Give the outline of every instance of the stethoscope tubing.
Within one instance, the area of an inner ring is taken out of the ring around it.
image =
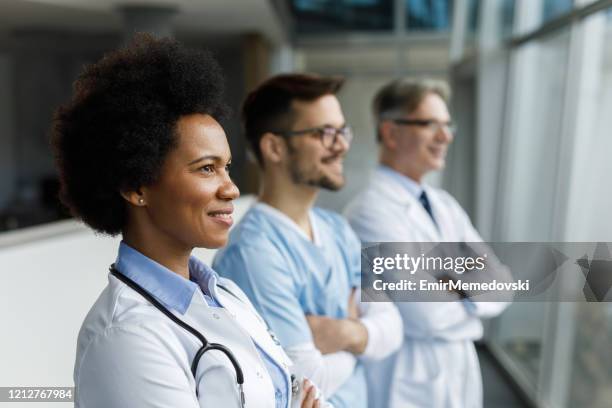
[[[236,379],[240,393],[241,403],[245,407],[245,398],[243,390],[244,379],[244,375],[241,367],[234,355],[226,346],[218,343],[210,343],[203,334],[185,322],[178,318],[148,292],[138,284],[116,269],[113,263],[110,268],[111,274],[120,280],[143,297],[176,324],[192,334],[203,344],[198,350],[191,365],[191,371],[195,380],[199,362],[202,356],[208,351],[213,350],[217,350],[225,354],[230,361],[236,373]],[[196,384],[196,396],[199,395],[197,383]]]

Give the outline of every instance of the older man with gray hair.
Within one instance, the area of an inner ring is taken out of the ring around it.
[[[448,85],[444,82],[433,80],[398,79],[384,86],[375,96],[373,107],[380,150],[379,163],[369,185],[350,204],[346,211],[350,224],[363,242],[482,242],[481,238],[465,212],[453,197],[445,191],[427,185],[423,180],[426,174],[444,168],[448,148],[454,137],[454,128],[447,106],[450,94]],[[397,303],[404,323],[404,343],[400,351],[384,362],[370,365],[368,372],[370,406],[380,407],[459,408],[477,408],[482,406],[482,379],[473,341],[482,337],[483,329],[480,318],[497,315],[506,307],[504,303],[475,302],[457,297],[457,301],[441,302],[413,302]]]

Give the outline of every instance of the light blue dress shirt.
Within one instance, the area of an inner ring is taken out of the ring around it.
[[[189,264],[190,280],[185,279],[134,249],[125,243],[121,241],[115,267],[123,274],[140,285],[165,306],[184,314],[188,308],[195,291],[201,290],[209,306],[222,307],[211,295],[210,285],[215,285],[217,278],[216,272],[198,259],[194,257],[190,258]],[[275,390],[276,408],[288,408],[288,400],[289,386],[282,368],[276,364],[258,344],[254,343],[264,362],[272,380]]]
[[[389,167],[385,165],[379,164],[378,167],[378,171],[382,172],[392,178],[401,185],[412,195],[418,200],[422,193],[423,193],[424,189],[420,184],[406,176]]]
[[[283,214],[276,214],[277,210],[259,202],[252,207],[231,232],[228,245],[217,253],[213,265],[220,275],[231,279],[239,285],[286,348],[313,342],[311,330],[305,318],[306,314],[323,315],[334,318],[346,318],[349,298],[352,288],[360,286],[360,256],[361,244],[345,220],[340,215],[318,208],[311,209],[310,215],[315,237],[313,242]],[[351,376],[328,400],[335,408],[365,408],[367,404],[366,382],[362,364],[358,362]]]

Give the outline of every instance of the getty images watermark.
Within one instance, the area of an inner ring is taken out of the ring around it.
[[[361,259],[362,301],[428,302],[451,301],[467,298],[476,301],[490,302],[511,301],[578,301],[603,302],[612,301],[612,258],[611,253],[612,243],[550,243],[522,242],[500,243],[467,242],[421,243],[368,243],[363,245]]]

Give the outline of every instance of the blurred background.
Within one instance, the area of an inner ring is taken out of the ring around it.
[[[348,122],[357,134],[345,164],[348,184],[340,193],[322,193],[318,204],[339,211],[364,185],[378,157],[370,104],[376,89],[399,76],[434,77],[448,80],[453,87],[452,112],[459,129],[450,151],[446,169],[428,181],[448,190],[461,202],[486,241],[612,241],[612,159],[612,0],[169,0],[165,1],[67,0],[0,0],[0,319],[4,326],[0,338],[0,386],[71,386],[76,336],[85,314],[106,282],[105,267],[114,260],[118,239],[97,236],[69,218],[57,201],[58,181],[48,143],[50,122],[54,109],[71,95],[71,85],[83,66],[125,42],[137,30],[173,36],[190,46],[212,49],[227,76],[227,100],[236,113],[246,93],[269,75],[281,72],[304,71],[347,77],[346,85],[339,96]],[[544,297],[541,303],[517,303],[487,325],[485,338],[479,348],[484,375],[486,407],[612,407],[612,304],[548,303]],[[224,123],[234,157],[233,175],[243,194],[257,193],[257,171],[246,150],[237,114]],[[211,252],[202,250],[201,256],[208,260]]]

